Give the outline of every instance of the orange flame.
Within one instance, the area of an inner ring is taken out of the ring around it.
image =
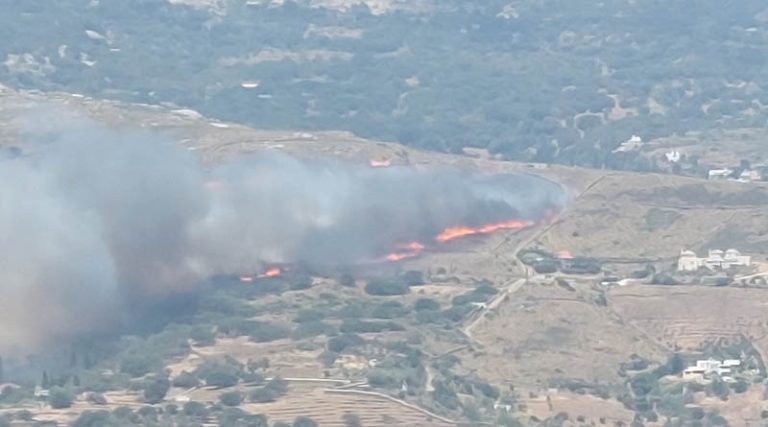
[[[443,243],[451,240],[479,234],[488,234],[499,230],[510,229],[519,229],[531,226],[533,224],[529,221],[513,220],[503,222],[475,227],[462,226],[450,227],[441,232],[435,239],[438,242]]]
[[[392,163],[388,160],[375,160],[371,159],[369,163],[371,167],[377,168],[384,167],[389,167]]]
[[[282,273],[281,272],[280,268],[274,267],[268,269],[263,273],[257,276],[260,278],[273,278],[278,276]]]
[[[411,258],[417,256],[425,247],[424,245],[415,241],[401,246],[402,251],[398,252],[394,252],[385,256],[386,261],[396,262],[407,258]]]

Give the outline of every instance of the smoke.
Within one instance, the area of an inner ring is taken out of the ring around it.
[[[339,162],[299,160],[277,152],[268,152],[204,171],[189,152],[157,136],[113,131],[80,121],[39,131],[27,130],[27,139],[45,139],[35,155],[0,161],[0,335],[0,353],[33,350],[83,331],[92,331],[121,322],[121,314],[138,303],[152,301],[172,293],[191,289],[211,275],[221,273],[254,273],[273,263],[299,263],[315,266],[336,266],[379,259],[390,250],[414,240],[428,242],[444,228],[459,225],[477,225],[514,218],[537,219],[563,204],[562,190],[554,183],[529,175],[472,176],[449,170],[419,172],[406,168],[373,169]]]

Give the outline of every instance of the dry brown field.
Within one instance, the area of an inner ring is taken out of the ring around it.
[[[658,358],[664,356],[659,348],[644,338],[642,333],[627,325],[609,309],[595,304],[593,300],[594,296],[588,285],[572,283],[576,291],[572,292],[553,284],[526,284],[495,310],[488,314],[483,322],[474,328],[473,337],[476,343],[472,351],[460,354],[464,368],[484,378],[495,378],[499,383],[543,389],[547,388],[549,379],[577,379],[596,384],[614,384],[622,381],[617,375],[619,365],[634,353]]]
[[[685,286],[639,286],[613,288],[609,294],[610,306],[618,313],[625,322],[642,330],[654,340],[672,350],[677,348],[688,351],[697,350],[705,344],[720,338],[733,339],[744,336],[750,339],[765,358],[768,352],[768,289],[723,287]]]
[[[618,422],[622,422],[626,425],[630,424],[634,417],[634,413],[626,408],[619,402],[615,400],[605,400],[595,396],[587,395],[581,395],[564,391],[545,391],[531,397],[527,397],[523,399],[526,409],[523,414],[529,417],[533,416],[541,420],[555,416],[559,413],[563,412],[569,415],[570,420],[575,420],[583,416],[584,422],[598,425],[614,425]]]

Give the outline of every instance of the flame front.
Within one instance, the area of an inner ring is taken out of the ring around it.
[[[372,159],[369,163],[371,167],[376,168],[389,167],[392,163],[388,160],[376,160]]]
[[[282,273],[281,272],[280,268],[274,267],[268,269],[263,273],[258,276],[260,278],[273,278],[278,276]]]
[[[401,246],[400,251],[391,253],[385,256],[385,259],[388,261],[394,262],[402,260],[407,258],[411,258],[417,256],[425,247],[424,245],[415,241]]]
[[[511,220],[503,222],[485,225],[477,227],[460,226],[447,228],[437,236],[435,237],[435,241],[442,243],[452,240],[469,236],[481,234],[488,234],[499,230],[510,229],[521,229],[533,225],[533,223],[529,221],[517,220]]]

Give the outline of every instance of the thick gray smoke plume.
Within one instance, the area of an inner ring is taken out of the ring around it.
[[[561,189],[556,184],[528,175],[470,176],[450,171],[417,172],[406,168],[373,169],[331,161],[302,161],[273,151],[204,171],[190,153],[160,138],[142,134],[127,135],[85,123],[47,132],[45,145],[34,155],[0,161],[0,353],[34,349],[60,337],[110,324],[130,301],[155,298],[195,286],[210,275],[221,273],[253,274],[271,263],[302,263],[314,266],[335,266],[377,259],[401,245],[415,240],[427,242],[447,226],[476,225],[515,218],[537,219],[563,204]]]

